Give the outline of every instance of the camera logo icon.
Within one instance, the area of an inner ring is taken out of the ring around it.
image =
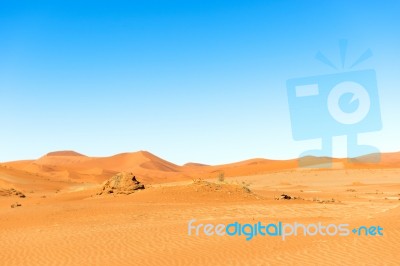
[[[346,81],[341,83],[340,83],[333,88],[328,97],[328,108],[329,112],[334,119],[340,123],[345,124],[355,124],[362,121],[366,116],[369,112],[370,108],[370,100],[369,95],[365,88],[358,83],[351,81]],[[355,111],[351,112],[344,111],[340,106],[340,99],[346,95],[344,94],[348,94],[352,95],[352,98],[348,104],[349,107],[354,101],[359,99],[359,107]]]
[[[332,74],[291,79],[287,81],[287,91],[293,139],[298,140],[322,139],[322,149],[306,151],[300,155],[300,166],[307,166],[307,156],[313,156],[320,159],[323,167],[331,167],[332,147],[332,139],[336,136],[347,136],[347,157],[351,160],[356,160],[359,156],[374,154],[368,157],[370,163],[379,161],[379,151],[376,147],[358,144],[358,134],[382,130],[380,107],[376,75],[374,70],[351,71]],[[329,65],[332,63],[320,54],[317,58]],[[363,59],[368,58],[364,52]]]

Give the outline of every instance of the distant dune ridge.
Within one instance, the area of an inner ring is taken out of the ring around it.
[[[188,163],[182,166],[176,165],[149,152],[145,151],[141,151],[129,153],[122,153],[107,157],[90,157],[74,151],[57,151],[48,153],[36,160],[30,160],[2,163],[0,171],[7,169],[9,175],[21,176],[21,172],[25,174],[46,177],[62,181],[73,180],[77,181],[81,180],[87,182],[102,182],[108,179],[114,175],[121,172],[132,172],[142,180],[147,183],[159,183],[184,180],[188,180],[194,178],[212,178],[217,176],[222,173],[226,176],[241,176],[261,174],[271,172],[298,168],[298,159],[284,160],[252,159],[234,163],[219,165],[208,165],[197,163]],[[348,162],[347,159],[332,159],[334,168],[343,168],[347,169],[360,168],[395,168],[400,166],[400,153],[387,153],[381,155],[381,162],[377,164],[359,164],[352,162]],[[302,158],[307,161],[307,166],[316,166],[321,160],[321,158],[312,157]]]
[[[46,155],[47,156],[49,157],[54,156],[82,156],[86,157],[86,156],[77,152],[73,151],[57,151],[55,152],[51,152]]]

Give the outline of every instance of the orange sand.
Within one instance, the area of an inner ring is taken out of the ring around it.
[[[178,166],[146,152],[127,153],[103,158],[94,158],[68,151],[51,153],[37,160],[4,163],[0,165],[0,188],[14,188],[24,193],[27,198],[9,197],[0,197],[0,265],[397,265],[400,260],[400,153],[383,154],[380,165],[353,165],[342,159],[335,159],[334,168],[329,170],[297,169],[297,160],[281,161],[255,159],[226,165],[212,166],[191,163],[183,166]],[[237,221],[244,223],[262,222],[347,223],[353,226],[368,225],[381,225],[384,229],[384,236],[378,237],[359,236],[337,237],[307,236],[290,237],[284,241],[278,237],[256,237],[247,242],[244,237],[188,236],[188,221],[195,218],[198,223],[229,223]],[[97,196],[101,183],[116,173],[122,171],[134,172],[139,181],[145,184],[146,189],[127,195],[115,195]],[[275,200],[282,193],[301,198],[296,200]],[[217,180],[221,172],[225,175],[224,183]],[[21,207],[9,208],[15,202],[21,203]],[[192,181],[198,178],[202,178],[211,183]],[[252,193],[248,193],[242,187],[250,189]]]

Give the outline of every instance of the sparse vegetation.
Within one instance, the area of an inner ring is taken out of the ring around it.
[[[220,182],[224,182],[225,180],[225,174],[226,173],[223,172],[219,173],[219,174],[217,178],[218,181]]]
[[[240,193],[251,194],[253,193],[249,187],[251,183],[243,181],[241,183],[236,180],[236,181],[228,183],[219,178],[218,178],[217,182],[213,182],[205,181],[205,180],[201,178],[196,178],[198,179],[192,179],[194,185],[196,185],[195,190],[196,192],[200,192],[200,191],[204,192],[217,191],[225,193],[229,195],[239,192]],[[219,176],[217,177],[223,177],[221,176],[223,175]]]
[[[252,183],[247,182],[247,183],[244,181],[242,181],[242,187],[246,192],[250,193],[251,191],[251,189],[249,188],[251,184]]]
[[[341,201],[337,200],[334,198],[333,198],[326,200],[321,199],[317,197],[318,198],[313,198],[312,202],[313,200],[313,202],[322,203],[341,203]]]
[[[242,187],[245,192],[250,193],[251,193],[251,189],[249,188],[250,187],[244,186]]]

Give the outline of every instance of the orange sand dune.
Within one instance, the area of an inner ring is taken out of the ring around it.
[[[12,162],[1,164],[4,166],[35,175],[42,176],[57,180],[84,182],[101,182],[118,172],[132,172],[144,181],[148,183],[156,183],[169,182],[183,180],[189,180],[195,178],[215,178],[223,173],[226,177],[235,176],[245,176],[262,174],[272,172],[298,168],[299,164],[298,160],[278,160],[254,159],[228,164],[212,166],[194,163],[189,163],[183,166],[179,166],[158,157],[148,152],[144,151],[129,153],[123,153],[108,157],[89,157],[73,151],[61,151],[59,152],[52,152],[36,160],[32,160]],[[377,164],[361,164],[354,162],[350,162],[346,159],[333,159],[333,168],[338,169],[381,168],[396,168],[400,166],[400,153],[381,154],[382,160]],[[309,167],[318,166],[321,160],[320,158],[312,157],[303,159]]]
[[[0,251],[0,264],[9,265],[246,265],[397,265],[399,260],[400,226],[400,174],[399,153],[383,154],[381,163],[373,166],[350,163],[345,159],[333,159],[333,169],[299,169],[297,160],[280,161],[261,159],[255,159],[229,164],[213,166],[197,164],[176,165],[144,151],[119,154],[109,157],[90,157],[69,151],[48,154],[36,160],[20,161],[0,164],[0,189],[4,190],[0,197]],[[383,226],[385,236],[375,237],[349,235],[348,237],[306,236],[291,237],[284,241],[278,237],[266,237],[258,236],[247,242],[243,236],[227,237],[188,236],[188,221],[196,218],[196,223],[227,223],[288,222],[336,224],[345,223],[353,226]],[[127,195],[111,194],[97,195],[103,181],[122,171],[131,171],[146,188]],[[5,190],[12,188],[21,192],[27,197],[22,198]],[[306,158],[311,165],[317,165],[322,158]],[[277,200],[283,194],[290,195],[294,200]],[[223,182],[216,180],[221,173],[226,177]]]
[[[62,178],[59,172],[54,175],[46,176],[42,176],[37,174],[22,170],[16,169],[6,165],[0,165],[0,188],[13,188],[24,191],[26,193],[47,193],[50,191],[58,191],[72,184],[72,183]]]
[[[118,154],[110,157],[90,157],[71,151],[63,151],[61,152],[52,152],[36,160],[22,161],[4,163],[3,165],[11,168],[24,171],[36,175],[44,176],[53,178],[70,179],[87,182],[96,182],[103,181],[118,172],[124,171],[133,172],[149,182],[153,182],[169,180],[172,181],[184,177],[180,172],[180,167],[173,164],[144,151]]]

